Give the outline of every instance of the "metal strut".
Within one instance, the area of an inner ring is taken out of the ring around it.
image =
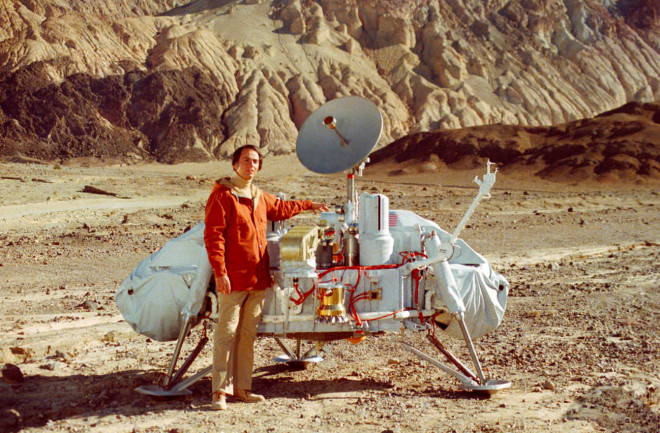
[[[303,354],[302,351],[302,340],[298,339],[296,341],[296,346],[295,353],[283,342],[281,338],[275,337],[275,340],[285,353],[275,358],[274,361],[279,362],[283,362],[292,365],[304,366],[309,363],[317,363],[323,361],[323,358],[320,354],[325,342],[316,342],[314,346]]]
[[[183,343],[187,335],[191,329],[193,324],[193,316],[185,316],[184,323],[180,331],[175,348],[172,359],[169,366],[168,371],[163,384],[164,388],[169,388],[172,384],[172,379],[175,367],[178,360]]]
[[[471,359],[477,371],[477,376],[454,355],[431,333],[427,334],[429,341],[453,364],[461,371],[458,371],[411,346],[406,343],[401,343],[404,348],[459,380],[461,383],[460,388],[488,394],[493,394],[502,389],[508,388],[512,385],[509,381],[490,379],[486,379],[484,374],[470,335],[464,320],[463,313],[455,314],[456,319],[459,323],[470,354]]]
[[[464,313],[456,313],[456,318],[459,323],[467,346],[470,353],[471,358],[476,369],[480,380],[480,384],[484,384],[486,381],[482,368],[475,349],[473,345],[472,340],[464,320]]]
[[[480,380],[478,384],[465,384],[461,385],[461,388],[467,390],[471,390],[491,395],[502,389],[511,387],[511,382],[508,381],[492,379],[486,380],[479,360],[470,335],[464,320],[464,312],[459,312],[455,316],[460,325],[466,344]]]
[[[475,375],[454,355],[439,341],[435,335],[429,332],[427,335],[427,339],[447,358],[447,360],[454,364],[460,371],[470,378],[475,382],[479,380],[476,375]]]
[[[174,397],[192,394],[187,388],[191,385],[207,375],[211,371],[211,367],[206,368],[186,380],[182,380],[183,376],[188,370],[194,361],[201,352],[210,339],[206,334],[206,326],[204,325],[201,339],[191,353],[186,359],[175,374],[175,369],[183,343],[191,328],[193,327],[195,318],[188,316],[184,320],[167,373],[162,386],[154,385],[141,386],[136,389],[140,393],[156,397]]]

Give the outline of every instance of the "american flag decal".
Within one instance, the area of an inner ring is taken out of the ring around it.
[[[389,214],[389,226],[392,227],[396,226],[398,222],[398,215],[395,214],[391,212]]]

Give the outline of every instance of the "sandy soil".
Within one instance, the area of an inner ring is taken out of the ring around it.
[[[509,279],[512,288],[505,320],[498,329],[475,343],[490,376],[512,381],[512,388],[487,398],[460,390],[454,379],[401,348],[402,340],[432,353],[423,333],[388,334],[353,345],[344,341],[326,345],[326,360],[310,369],[294,371],[271,361],[281,351],[271,339],[258,340],[254,389],[269,398],[263,405],[232,404],[224,413],[210,411],[210,378],[194,384],[192,396],[161,402],[134,392],[136,386],[157,382],[167,366],[174,344],[154,342],[132,331],[119,314],[112,295],[142,258],[202,219],[204,205],[214,178],[230,173],[228,162],[204,164],[117,166],[0,165],[0,361],[5,379],[0,382],[0,431],[53,432],[358,432],[583,432],[606,431],[654,432],[660,430],[660,293],[660,219],[658,191],[649,189],[544,183],[502,174],[491,199],[480,206],[462,237]],[[411,209],[452,231],[476,192],[472,172],[455,172],[385,177],[370,169],[358,186],[389,195],[392,209]],[[259,183],[267,191],[340,204],[345,194],[344,176],[315,176],[290,157],[268,158]],[[200,369],[210,363],[210,348],[206,348],[192,369]],[[21,383],[11,383],[10,364],[17,366],[25,377]],[[457,354],[466,354],[460,342],[439,336]],[[115,194],[115,196],[81,192],[87,185]]]

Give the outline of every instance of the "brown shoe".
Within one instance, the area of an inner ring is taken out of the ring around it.
[[[265,397],[258,394],[254,394],[247,390],[235,389],[233,397],[240,401],[248,403],[256,403],[265,401]]]
[[[215,391],[212,396],[212,400],[211,409],[214,410],[226,410],[227,406],[226,397],[224,393],[220,391]]]

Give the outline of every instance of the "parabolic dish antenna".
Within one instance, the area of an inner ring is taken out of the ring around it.
[[[308,169],[317,173],[327,174],[341,172],[354,166],[367,157],[378,141],[382,132],[383,119],[376,105],[367,99],[356,96],[349,96],[331,100],[320,107],[309,116],[304,123],[298,135],[296,146],[297,155],[302,164]]]

